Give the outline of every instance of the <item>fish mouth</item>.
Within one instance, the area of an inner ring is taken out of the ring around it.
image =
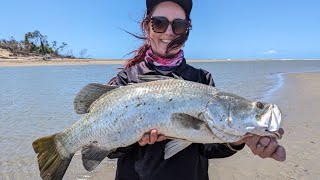
[[[282,118],[281,116],[281,112],[277,105],[271,104],[269,104],[265,106],[265,108],[262,114],[260,114],[256,115],[257,119],[257,127],[247,127],[247,132],[249,132],[249,131],[254,134],[256,134],[262,136],[267,136],[272,137],[277,139],[281,139],[282,137],[282,133],[279,132],[280,127]]]
[[[270,116],[268,126],[268,130],[272,132],[279,130],[281,122],[281,113],[279,108],[275,105],[271,105],[269,109],[271,113],[270,112]]]
[[[266,130],[267,131],[274,135],[277,138],[281,139],[282,137],[281,133],[278,130],[280,129],[281,119],[282,121],[281,113],[280,109],[275,105],[274,104],[269,107],[270,115],[268,123],[268,126]]]

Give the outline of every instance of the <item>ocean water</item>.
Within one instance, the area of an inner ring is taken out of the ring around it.
[[[66,66],[46,66],[24,67],[0,67],[0,179],[40,179],[36,156],[31,145],[34,140],[40,137],[56,133],[69,126],[80,118],[73,110],[73,99],[78,91],[85,85],[92,82],[105,83],[115,75],[119,70],[120,65],[71,65]],[[320,72],[320,61],[277,61],[235,61],[204,63],[191,63],[194,67],[204,69],[212,73],[217,87],[221,90],[234,93],[253,100],[261,100],[268,101],[282,86],[284,82],[283,74],[299,72]],[[97,167],[97,169],[90,173],[85,170],[82,165],[80,154],[77,153],[71,163],[65,175],[65,179],[94,179],[95,174],[101,171],[114,168],[115,164],[115,160],[104,160],[102,164]]]

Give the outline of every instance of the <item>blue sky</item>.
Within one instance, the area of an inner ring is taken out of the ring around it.
[[[195,0],[191,15],[193,27],[188,40],[184,48],[186,59],[320,59],[320,0]],[[101,0],[80,1],[72,0],[57,0],[53,1],[45,0],[9,0],[1,2],[0,19],[0,38],[8,38],[12,36],[18,40],[22,40],[26,32],[37,30],[48,37],[49,42],[55,40],[59,42],[66,42],[73,51],[74,55],[78,56],[81,49],[87,48],[89,57],[96,58],[120,59],[132,57],[124,55],[139,47],[141,41],[124,32],[122,28],[134,33],[140,33],[139,21],[143,18],[145,7],[145,0],[125,0],[121,1]]]

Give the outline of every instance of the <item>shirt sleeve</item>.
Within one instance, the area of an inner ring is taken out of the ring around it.
[[[203,84],[209,85],[210,86],[214,86],[215,88],[215,85],[212,74],[208,72],[205,70],[201,69],[202,73],[203,73],[202,76],[202,80]]]
[[[113,86],[123,86],[128,85],[129,81],[128,83],[129,80],[128,79],[127,73],[126,73],[123,71],[122,71],[118,73],[117,76],[112,78],[107,84]]]
[[[202,151],[202,153],[205,157],[209,159],[216,158],[223,158],[228,157],[234,154],[238,151],[244,148],[245,144],[242,144],[238,146],[233,146],[229,145],[226,143],[221,143],[223,144],[218,143],[214,143],[212,144],[204,144]]]

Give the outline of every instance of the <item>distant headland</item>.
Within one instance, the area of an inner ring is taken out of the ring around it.
[[[42,34],[40,31],[36,30],[34,31],[25,33],[23,40],[16,40],[13,36],[8,39],[0,39],[0,58],[10,60],[10,59],[15,60],[19,59],[32,60],[41,60],[64,59],[82,59],[86,58],[87,54],[87,49],[82,49],[80,52],[80,57],[75,57],[72,50],[68,48],[68,44],[64,42],[60,43],[54,40],[50,43],[47,36]]]

